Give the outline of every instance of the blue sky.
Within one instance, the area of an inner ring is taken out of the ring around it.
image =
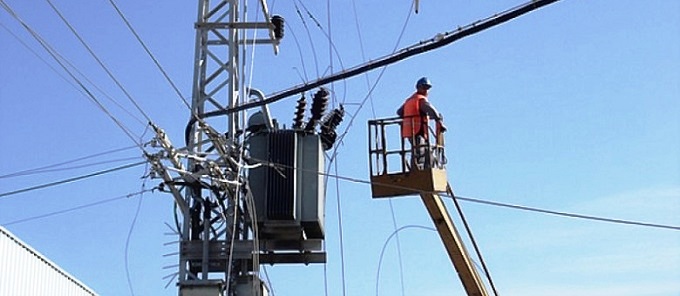
[[[445,116],[447,132],[448,178],[460,196],[582,214],[679,226],[680,217],[680,1],[585,1],[563,0],[510,22],[388,67],[381,76],[378,70],[331,85],[337,102],[345,102],[349,115],[356,115],[345,139],[338,152],[338,175],[368,180],[366,120],[393,115],[419,76],[428,76],[433,83],[430,99]],[[680,295],[680,235],[679,231],[580,220],[461,202],[501,295]],[[177,256],[162,256],[178,251],[164,223],[173,221],[171,196],[155,192],[20,223],[12,222],[138,192],[143,188],[143,165],[89,179],[0,198],[0,224],[102,295],[130,295],[125,266],[126,253],[134,295],[176,295],[174,284],[164,288]],[[0,156],[0,194],[144,160],[140,151],[103,112],[96,108],[16,21],[3,10],[0,14],[0,64]],[[255,47],[251,85],[269,94],[377,57],[448,31],[522,3],[517,1],[421,1],[420,14],[413,14],[410,1],[398,1],[355,1],[335,1],[329,9],[325,1],[303,3],[331,36],[336,49],[331,60],[327,37],[302,10],[307,32],[291,1],[269,2],[272,12],[285,16],[288,26],[277,57],[268,45]],[[329,183],[326,203],[328,265],[267,267],[275,295],[323,295],[326,269],[328,295],[359,295],[375,295],[379,253],[396,226],[433,226],[418,196],[372,201],[368,185],[342,181]],[[180,146],[189,112],[106,1],[53,1],[149,116]],[[463,295],[462,288],[435,232],[410,227],[399,233],[403,277],[400,273],[396,241],[390,241],[383,258],[378,285],[380,295],[409,295]],[[185,96],[189,98],[192,79],[196,1],[119,1],[119,6]],[[134,116],[129,115],[97,91],[107,108],[139,137],[151,139],[140,115],[44,1],[4,0],[63,56]],[[55,168],[62,170],[11,177],[6,175],[120,148],[128,149]],[[290,127],[296,97],[270,105],[274,117]],[[344,281],[341,270],[338,212],[342,212]],[[368,92],[367,81],[378,84],[363,109],[357,108]],[[126,242],[139,204],[139,213],[126,248]],[[158,185],[158,180],[148,180],[145,189]],[[399,35],[409,14],[402,39]]]

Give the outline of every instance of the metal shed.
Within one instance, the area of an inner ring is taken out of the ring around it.
[[[0,226],[0,295],[98,295],[97,293],[79,281],[35,250],[19,239],[7,230]]]

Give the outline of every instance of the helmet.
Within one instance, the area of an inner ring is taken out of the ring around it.
[[[429,88],[432,86],[429,79],[426,77],[421,77],[417,82],[416,84],[416,88],[419,88],[421,86],[425,86]]]

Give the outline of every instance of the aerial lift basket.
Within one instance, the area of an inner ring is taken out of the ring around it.
[[[373,198],[381,198],[417,194],[425,192],[437,193],[446,192],[447,180],[445,167],[446,161],[444,146],[444,138],[439,128],[431,128],[436,125],[432,122],[427,126],[428,135],[420,138],[414,137],[410,138],[401,136],[401,127],[405,119],[395,117],[368,121],[369,137],[369,168],[371,176],[371,186]]]

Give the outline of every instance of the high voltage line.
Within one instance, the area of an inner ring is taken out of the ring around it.
[[[135,163],[129,164],[113,168],[92,173],[62,180],[39,185],[13,191],[2,193],[0,193],[0,198],[6,198],[10,196],[31,191],[59,185],[76,181],[117,171],[142,165],[147,163],[147,161],[142,161]]]
[[[620,219],[594,216],[539,208],[505,203],[469,197],[447,194],[440,194],[440,195],[468,202],[525,211],[547,214],[564,217],[619,224],[656,228],[680,231],[680,226],[644,222]],[[141,165],[146,163],[146,161],[140,162],[93,173],[60,181],[45,184],[5,193],[0,193],[0,198],[29,191],[35,190],[79,180]],[[309,170],[318,174],[329,177],[354,183],[371,185],[371,181],[358,178],[349,177],[335,174],[326,173]],[[286,165],[264,162],[260,163],[274,167],[284,168],[287,167]],[[378,186],[397,188],[404,188],[401,186],[384,184]],[[419,193],[432,193],[425,191],[419,191]],[[301,169],[292,167],[295,170],[303,170]]]

